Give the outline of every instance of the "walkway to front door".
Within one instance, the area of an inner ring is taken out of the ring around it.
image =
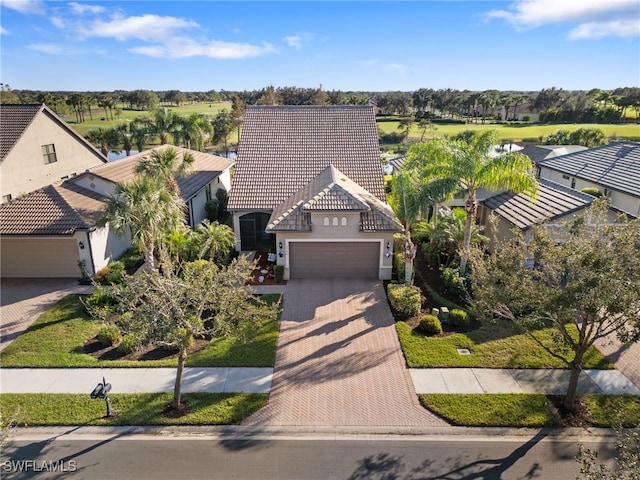
[[[339,279],[289,281],[285,295],[275,367],[269,404],[243,422],[243,425],[274,426],[446,426],[446,423],[420,406],[404,361],[382,283],[376,280]]]

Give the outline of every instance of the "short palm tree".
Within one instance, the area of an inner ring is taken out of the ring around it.
[[[220,253],[225,254],[231,250],[235,245],[236,240],[234,231],[226,225],[219,224],[218,222],[211,222],[206,219],[195,228],[195,234],[199,240],[200,250],[199,257],[203,258],[207,257],[212,261],[216,253]]]
[[[464,239],[462,244],[460,272],[465,274],[471,236],[472,226],[475,221],[478,208],[477,191],[482,188],[497,191],[506,190],[516,193],[527,192],[534,197],[537,191],[537,185],[532,164],[529,158],[517,152],[511,152],[495,158],[489,155],[491,147],[498,142],[497,131],[473,132],[463,132],[455,138],[437,138],[426,144],[420,143],[412,145],[407,154],[408,167],[414,166],[419,168],[425,191],[432,198],[452,198],[457,194],[466,195],[465,208],[467,214]]]
[[[104,210],[97,222],[98,227],[103,227],[109,224],[114,231],[121,236],[130,235],[133,244],[145,252],[145,267],[150,271],[155,269],[154,249],[157,240],[176,230],[184,223],[186,207],[184,201],[178,196],[173,194],[162,184],[155,179],[142,176],[130,183],[124,184],[120,183],[116,185],[114,195],[107,199]]]
[[[191,174],[195,159],[191,154],[187,153],[180,155],[175,148],[167,147],[160,150],[153,150],[149,156],[143,158],[136,167],[136,173],[140,175],[148,176],[155,179],[160,183],[166,185],[170,192],[175,195],[179,195],[179,188],[175,176],[185,177]]]

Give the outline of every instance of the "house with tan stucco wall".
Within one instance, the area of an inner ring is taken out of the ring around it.
[[[88,169],[107,162],[107,158],[103,154],[76,132],[60,117],[44,104],[27,104],[23,105],[3,104],[0,108],[0,193],[3,203],[41,188],[82,173]]]
[[[233,215],[237,250],[242,252],[259,251],[270,252],[278,265],[284,266],[284,278],[351,277],[391,279],[393,234],[404,230],[386,201],[374,110],[373,106],[247,106],[228,206]]]

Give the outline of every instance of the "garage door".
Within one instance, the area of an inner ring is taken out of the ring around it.
[[[378,278],[379,272],[379,260],[380,244],[376,242],[290,242],[289,247],[289,257],[290,278],[329,278],[333,277],[346,278]]]
[[[1,274],[3,278],[80,278],[80,271],[78,267],[79,257],[75,239],[35,239],[29,238],[25,239],[4,237],[0,240]]]

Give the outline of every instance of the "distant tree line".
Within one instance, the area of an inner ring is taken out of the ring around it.
[[[326,91],[321,88],[280,87],[268,86],[259,90],[245,91],[212,90],[204,92],[183,92],[179,90],[159,91],[143,90],[103,92],[81,92],[14,90],[7,84],[2,84],[1,103],[45,103],[59,114],[75,113],[77,122],[85,121],[85,115],[92,116],[91,105],[104,109],[106,117],[113,118],[113,114],[120,109],[151,111],[160,106],[179,106],[187,103],[228,101],[251,105],[376,105],[379,115],[396,116],[415,116],[416,120],[437,118],[470,123],[493,121],[512,121],[521,119],[523,113],[538,113],[540,122],[547,123],[620,123],[631,110],[640,116],[640,87],[623,87],[610,90],[569,91],[554,87],[528,92],[490,90],[480,91],[421,88],[412,92],[398,91],[373,92],[369,91]]]

